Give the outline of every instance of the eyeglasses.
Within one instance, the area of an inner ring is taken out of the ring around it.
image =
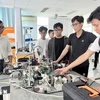
[[[81,23],[76,23],[71,25],[73,26],[72,27],[76,26]]]

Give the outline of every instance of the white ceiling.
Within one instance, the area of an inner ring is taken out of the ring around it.
[[[41,16],[54,17],[55,14],[58,14],[60,16],[66,16],[71,17],[77,15],[81,15],[86,14],[92,11],[98,6],[100,5],[100,0],[0,0],[0,6],[3,7],[20,7],[22,10],[22,14],[24,15],[28,14],[26,15]],[[49,9],[43,13],[42,14],[41,10],[46,7],[50,8]],[[69,12],[75,12],[71,14],[67,14],[69,13],[71,13]]]

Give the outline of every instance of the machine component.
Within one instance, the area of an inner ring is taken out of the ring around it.
[[[38,73],[34,76],[37,78],[34,78],[34,81],[35,83],[33,87],[33,91],[39,93],[50,93],[57,92],[62,90],[62,85],[66,83],[69,83],[79,81],[80,79],[79,80],[80,77],[76,75],[68,74],[67,76],[61,75],[56,75],[52,74],[50,75]]]
[[[77,75],[69,74],[67,76],[67,83],[74,82],[75,82],[79,81],[81,77]]]
[[[33,78],[35,81],[43,79],[43,77],[42,77],[40,72],[38,71],[34,73]]]
[[[44,57],[41,61],[40,65],[37,65],[36,67],[36,59],[31,59],[33,58],[27,59],[28,58],[20,59],[19,58],[18,66],[15,70],[15,68],[11,69],[9,69],[11,72],[10,76],[13,81],[15,80],[13,79],[18,79],[19,82],[19,80],[22,81],[18,84],[21,84],[19,85],[25,88],[30,88],[34,91],[38,93],[52,93],[60,91],[62,91],[62,85],[66,83],[75,82],[79,80],[79,76],[69,73],[68,75],[56,75],[54,72],[54,70],[58,68],[62,68],[64,66],[61,64],[53,64],[52,60],[50,59],[48,59]],[[7,69],[6,73],[8,71]],[[16,80],[15,81],[16,83]]]
[[[25,47],[20,47],[22,48],[18,48],[18,52],[24,52],[22,51],[26,52],[29,52],[29,48]]]
[[[60,91],[62,90],[62,86],[64,83],[68,83],[77,81],[79,80],[79,76],[71,74],[66,75],[68,76],[62,75],[57,75],[53,72],[54,70],[54,69],[51,62],[47,61],[43,61],[39,66],[28,66],[25,70],[24,68],[23,75],[23,82],[21,86],[25,87],[23,88],[28,88],[28,87],[32,88],[33,91],[39,93],[53,93],[55,90],[55,92]],[[58,66],[62,67],[60,64]]]
[[[53,64],[53,69],[55,70],[59,68],[60,68],[64,67],[60,64]]]
[[[11,66],[6,66],[3,71],[4,74],[9,75],[13,72],[17,71],[18,70],[26,70],[28,66],[28,62],[18,62],[18,66],[17,67]]]
[[[14,79],[18,79],[18,80],[22,79],[23,74],[22,71],[18,70],[19,71],[13,71],[10,75],[11,78]]]
[[[37,61],[38,62],[36,58],[32,59],[31,58],[31,63],[32,67],[33,65],[37,65]]]
[[[13,69],[13,67],[9,66],[8,66],[4,68],[3,73],[7,75],[10,75],[12,71],[11,72],[9,71]]]
[[[18,62],[28,62],[29,58],[20,58],[19,57]]]

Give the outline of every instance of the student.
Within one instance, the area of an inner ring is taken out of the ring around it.
[[[12,55],[11,46],[9,41],[7,37],[3,36],[2,35],[2,34],[4,30],[4,26],[2,21],[0,19],[0,71],[2,74],[3,70],[4,65],[3,67],[4,63],[10,64],[8,65],[12,65]]]
[[[63,74],[65,73],[70,69],[74,68],[75,67],[80,67],[77,65],[79,65],[86,61],[90,56],[96,52],[100,51],[100,37],[98,37],[98,39],[97,37],[93,43],[85,53],[80,56],[73,62],[68,66],[64,68],[58,69],[54,72],[58,73]],[[87,21],[89,24],[91,22],[94,27],[94,29],[99,35],[100,33],[100,6],[94,10],[90,15]]]
[[[73,17],[71,21],[72,21],[72,26],[75,31],[75,33],[71,34],[69,37],[69,42],[67,46],[66,44],[66,46],[58,59],[55,61],[56,63],[60,61],[65,55],[69,50],[70,46],[72,48],[71,52],[71,56],[70,61],[72,62],[76,59],[81,55],[86,52],[86,51],[91,43],[96,39],[96,36],[93,34],[89,32],[85,31],[82,29],[84,21],[84,18],[81,16],[76,16],[74,17]],[[87,76],[88,74],[89,62],[87,59],[86,61],[78,66],[79,67],[73,68],[73,72],[74,71],[82,75]]]
[[[60,55],[63,50],[68,42],[68,38],[64,36],[62,36],[63,28],[63,24],[61,23],[55,23],[53,27],[54,29],[54,31],[55,37],[50,40],[48,44],[48,57],[52,59],[52,60],[56,60]],[[69,54],[67,54],[64,58],[60,59],[59,62],[64,61],[66,60],[66,64],[69,58]]]
[[[48,32],[50,40],[51,39],[54,37],[54,30],[51,30],[51,28]]]
[[[45,57],[47,57],[47,53],[48,49],[47,51],[48,47],[48,41],[50,40],[46,39],[47,30],[48,30],[46,27],[42,26],[39,28],[39,33],[41,36],[39,40],[37,42],[37,46],[39,46],[41,47],[37,49],[41,52],[41,48],[42,48],[42,52]]]

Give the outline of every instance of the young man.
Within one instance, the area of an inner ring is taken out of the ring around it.
[[[85,31],[82,29],[84,21],[84,18],[81,16],[76,16],[70,21],[72,21],[72,25],[75,31],[75,33],[71,34],[69,37],[69,41],[68,45],[66,45],[65,49],[63,51],[60,56],[55,62],[59,62],[65,55],[69,50],[70,46],[72,48],[70,61],[72,62],[76,59],[81,55],[86,52],[86,51],[91,43],[96,39],[96,36],[93,34],[89,32]],[[88,74],[89,62],[87,59],[86,61],[78,66],[79,67],[73,68],[73,72],[74,71],[82,75],[87,76]]]
[[[47,30],[48,30],[46,27],[42,26],[39,28],[39,33],[41,36],[41,37],[37,42],[37,46],[39,46],[41,47],[37,49],[41,52],[41,48],[42,50],[42,52],[45,57],[47,57],[47,56],[48,42],[50,40],[46,39]]]
[[[54,27],[54,31],[55,37],[50,40],[48,44],[48,57],[52,59],[52,60],[56,60],[60,55],[64,48],[68,42],[68,38],[64,36],[62,36],[63,26],[63,24],[61,23],[56,23],[55,25],[54,23],[53,29]],[[60,59],[59,62],[64,61],[66,60],[67,62],[69,55],[68,53],[64,58]]]
[[[77,59],[68,66],[64,68],[60,69],[58,69],[54,72],[62,74],[66,73],[69,69],[76,67],[78,67],[79,64],[81,64],[87,60],[90,56],[96,52],[100,51],[100,37],[98,37],[98,39],[97,37],[93,43],[85,53],[77,58]],[[91,22],[94,27],[94,29],[99,35],[100,33],[100,6],[92,12],[89,17],[87,21],[89,24]]]
[[[51,30],[51,28],[48,32],[50,40],[51,39],[54,37],[54,30]]]
[[[12,53],[10,43],[7,37],[2,36],[2,34],[4,30],[4,26],[2,21],[0,19],[0,62],[1,64],[0,65],[3,65],[4,62],[10,65],[11,65],[12,61]],[[0,72],[3,72],[3,66],[0,66]]]

